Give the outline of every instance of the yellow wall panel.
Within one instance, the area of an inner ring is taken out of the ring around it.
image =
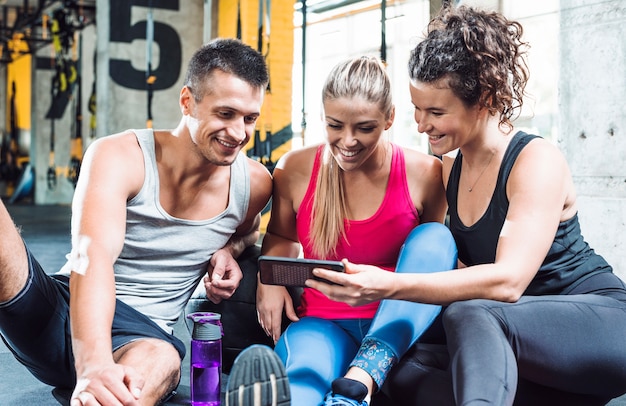
[[[258,123],[258,128],[261,132],[261,140],[265,140],[265,131],[269,131],[274,135],[287,129],[289,135],[288,140],[280,139],[273,147],[272,158],[273,162],[291,147],[291,109],[292,87],[293,43],[293,0],[272,0],[270,3],[269,28],[264,20],[264,27],[262,53],[266,55],[270,76],[270,90],[266,96],[262,113]],[[221,0],[218,7],[217,32],[219,37],[236,37],[238,18],[240,19],[242,41],[258,49],[259,29],[259,11],[261,6],[267,7],[267,2],[260,0]],[[253,146],[254,139],[248,146]]]
[[[263,153],[259,153],[261,162],[265,163],[269,169],[273,169],[273,165],[285,153],[291,149],[292,133],[291,124],[293,48],[294,50],[293,22],[294,4],[293,0],[270,0],[269,5],[269,27],[264,17],[263,24],[261,52],[265,54],[270,76],[270,84],[256,128],[262,143],[268,143],[267,134],[271,134],[271,149],[269,158]],[[259,50],[259,10],[267,10],[268,0],[221,0],[218,5],[217,32],[219,37],[237,38],[238,18],[241,29],[241,38],[243,42]],[[262,215],[261,232],[265,233],[269,217],[269,205]],[[249,152],[256,145],[253,138],[247,147]]]
[[[30,129],[31,125],[31,65],[32,59],[30,54],[20,54],[16,52],[11,56],[15,59],[7,67],[7,100],[6,105],[10,107],[10,102],[12,94],[12,83],[15,82],[16,88],[16,96],[15,98],[17,115],[17,127],[21,129]],[[27,44],[18,37],[14,37],[9,48],[16,51],[22,51],[26,52],[28,48]],[[10,109],[6,108],[7,115],[6,124],[10,123]]]

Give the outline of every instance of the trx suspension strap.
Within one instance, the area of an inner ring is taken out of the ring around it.
[[[62,118],[72,96],[74,86],[78,78],[78,74],[74,61],[67,57],[68,50],[74,41],[74,27],[68,23],[68,15],[64,9],[57,9],[53,14],[51,26],[52,46],[53,58],[55,70],[55,74],[52,79],[51,92],[51,105],[46,115],[51,121],[49,166],[47,173],[47,185],[50,190],[55,188],[57,183],[57,170],[55,162],[55,120]]]
[[[73,30],[66,21],[67,17],[66,13],[62,10],[58,10],[54,12],[51,26],[52,41],[54,57],[53,59],[56,73],[53,81],[55,90],[53,94],[51,106],[45,117],[58,119],[62,118],[66,108],[72,96],[72,88],[76,81],[77,77],[77,72],[74,63],[66,57],[66,53],[70,46],[73,36]]]
[[[68,178],[75,188],[79,176],[83,153],[82,130],[82,123],[83,119],[82,112],[82,74],[81,70],[82,56],[82,34],[79,34],[78,45],[77,70],[78,74],[76,84],[76,97],[74,98],[75,108],[75,119],[73,124],[74,128],[73,135],[71,142],[71,154],[68,174]]]
[[[11,125],[9,148],[9,161],[10,179],[12,182],[17,180],[19,176],[19,169],[17,163],[19,155],[19,130],[17,122],[16,88],[16,83],[13,79],[12,84],[12,92],[10,100],[10,127]]]
[[[270,21],[270,9],[271,5],[270,0],[259,0],[258,26],[257,49],[265,58],[267,63],[269,52]],[[264,53],[264,42],[267,42],[267,47]],[[269,84],[267,89],[270,89]]]
[[[271,159],[272,147],[271,93],[271,80],[269,80],[266,90],[265,101],[263,105],[264,116],[265,138],[262,142],[260,139],[260,128],[255,131],[255,155],[259,157],[260,161],[271,171],[274,165]],[[264,57],[270,72],[269,56],[270,50],[270,22],[271,0],[259,0],[258,28],[257,49]],[[257,138],[259,142],[257,149]],[[266,42],[266,47],[263,46]]]
[[[57,178],[55,160],[55,118],[50,116],[50,142],[49,161],[49,165],[47,173],[47,185],[49,190],[55,189],[57,182]],[[56,84],[55,85],[56,80],[53,78],[52,92],[52,96],[54,97]]]
[[[242,39],[242,32],[241,13],[241,8],[240,1],[238,0],[237,5],[237,17],[236,34],[236,38],[240,40]]]
[[[302,15],[302,35],[301,54],[302,84],[301,82],[302,90],[302,107],[301,114],[302,112],[301,125],[301,135],[302,145],[305,145],[305,133],[307,124],[306,119],[306,48],[307,18],[307,7],[306,0],[301,0],[302,7],[301,11]]]
[[[12,91],[10,99],[10,132],[9,137],[3,137],[2,142],[2,148],[0,157],[1,161],[0,178],[6,180],[8,184],[12,186],[18,179],[20,170],[17,165],[18,155],[19,155],[18,146],[19,141],[18,139],[19,131],[17,123],[16,101],[16,85],[15,81],[12,81]]]
[[[386,64],[387,55],[386,36],[386,0],[381,0],[381,43],[380,56],[382,63]]]
[[[93,77],[94,75],[92,86],[92,90],[89,98],[88,105],[88,109],[91,115],[89,129],[90,127],[90,140],[94,139],[96,135],[96,84],[97,72],[96,67],[97,53],[98,52],[94,51],[93,62]]]
[[[55,153],[54,149],[55,143],[55,118],[62,116],[68,102],[69,98],[59,96],[67,90],[67,77],[64,64],[64,59],[62,55],[63,49],[61,42],[61,24],[59,20],[64,17],[62,12],[55,12],[53,16],[51,27],[52,41],[53,46],[52,48],[54,60],[55,74],[52,79],[51,88],[51,105],[46,117],[50,119],[50,137],[49,166],[47,172],[47,184],[49,191],[56,187],[57,178],[55,162]]]
[[[260,120],[258,120],[255,127],[253,148],[248,152],[251,152],[251,157],[256,160],[260,161],[260,157],[262,153],[261,142],[261,137]],[[257,31],[257,50],[263,55],[263,0],[259,0],[258,20]],[[240,20],[239,7],[238,10],[238,27],[241,23]],[[265,102],[261,110],[265,110],[264,108]],[[263,115],[260,116],[264,119]]]
[[[153,92],[153,85],[156,79],[156,76],[152,75],[152,47],[154,40],[154,25],[152,1],[150,0],[147,18],[146,31],[146,75],[147,97],[147,128],[152,128],[153,124],[152,108]]]

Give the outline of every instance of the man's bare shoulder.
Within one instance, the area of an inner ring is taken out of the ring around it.
[[[116,182],[124,182],[131,191],[136,191],[143,181],[144,171],[144,163],[143,154],[136,137],[135,133],[129,130],[97,139],[90,144],[85,155],[85,169],[91,168],[89,178],[104,180],[105,178],[116,179]]]
[[[88,149],[92,154],[94,153],[99,156],[104,154],[107,155],[127,157],[141,152],[135,133],[130,130],[95,139],[89,146]]]
[[[119,133],[100,138],[93,142],[89,147],[93,152],[97,158],[105,159],[109,165],[119,165],[123,168],[138,164],[143,167],[143,154],[135,133],[131,131],[125,131]]]
[[[262,181],[267,180],[271,181],[271,175],[269,171],[266,166],[259,162],[246,156],[250,174],[252,181]]]
[[[263,199],[267,198],[268,200],[271,194],[272,188],[272,177],[268,169],[261,163],[248,157],[246,157],[249,168],[251,188],[252,195],[258,194]]]

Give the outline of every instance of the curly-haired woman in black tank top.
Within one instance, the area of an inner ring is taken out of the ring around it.
[[[410,91],[419,132],[426,133],[433,153],[444,157],[443,174],[450,211],[450,229],[458,247],[459,269],[435,273],[390,273],[359,265],[348,264],[346,275],[320,271],[318,275],[344,286],[309,283],[332,298],[355,305],[386,298],[446,305],[439,324],[435,322],[392,372],[386,387],[396,404],[419,405],[529,404],[536,405],[599,405],[626,392],[626,290],[623,282],[613,274],[611,267],[587,245],[580,233],[574,184],[567,163],[557,148],[543,139],[515,130],[511,121],[520,108],[528,75],[521,25],[498,14],[462,6],[446,8],[430,23],[427,36],[412,52],[409,63]],[[444,156],[458,150],[455,158]]]

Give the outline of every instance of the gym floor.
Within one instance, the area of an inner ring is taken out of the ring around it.
[[[55,273],[65,263],[65,255],[70,249],[70,218],[71,210],[69,206],[57,205],[36,206],[29,204],[7,204],[7,208],[16,224],[21,227],[23,237],[31,250],[48,273]],[[3,343],[0,340],[0,406],[8,406],[28,404],[43,406],[55,406],[59,404],[52,395],[52,388],[37,381],[22,365],[18,363]],[[186,357],[183,363],[182,379],[176,395],[164,405],[189,405],[189,361]],[[190,343],[190,334],[183,323],[178,323],[176,333],[184,342]],[[626,406],[626,395],[609,402],[608,406]],[[223,388],[228,376],[223,375]]]

